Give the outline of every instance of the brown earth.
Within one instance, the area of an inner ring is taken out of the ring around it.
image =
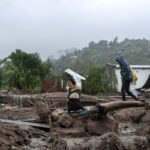
[[[128,108],[110,112],[107,116],[103,118],[99,118],[96,116],[83,116],[80,118],[76,117],[70,118],[66,117],[66,114],[59,118],[53,120],[54,140],[53,142],[48,142],[46,137],[40,135],[34,134],[37,133],[49,136],[49,130],[42,130],[37,128],[33,128],[29,126],[16,125],[0,123],[0,150],[46,150],[50,149],[57,150],[97,150],[95,149],[104,150],[147,150],[147,142],[145,136],[150,131],[148,121],[150,120],[149,117],[150,110],[144,107],[136,107],[134,108]],[[33,119],[37,121],[45,116],[48,108],[55,108],[56,103],[56,108],[60,106],[62,107],[66,107],[66,104],[62,104],[65,99],[66,93],[46,93],[39,96],[35,95],[38,103],[32,103],[37,105],[36,107],[32,106],[24,107],[16,108],[18,107],[8,107],[0,108],[0,119],[22,120]],[[82,100],[85,104],[91,104],[96,103],[98,98],[86,95],[85,94]],[[143,133],[137,136],[136,133],[141,127],[144,132],[144,136]],[[39,97],[42,98],[42,103],[39,103]],[[44,102],[50,107],[46,107],[43,103]],[[45,109],[45,113],[41,112]],[[68,125],[64,128],[65,124]],[[49,101],[49,103],[46,102]]]
[[[24,108],[10,107],[5,107],[7,108],[3,107],[5,108],[0,108],[0,119],[6,119],[17,120],[32,119],[37,119],[40,117],[35,113],[35,109],[34,107],[28,108],[26,108],[22,107]]]
[[[3,150],[11,150],[15,149],[18,150],[16,149],[20,150],[16,147],[22,146],[20,145],[25,145],[30,143],[30,139],[31,135],[27,130],[23,130],[21,129],[17,126],[4,124],[2,123],[0,123],[0,149]]]
[[[37,129],[27,126],[22,126],[17,125],[0,123],[0,150],[28,150],[26,149],[33,150],[40,150],[45,149],[43,150],[48,150],[53,148],[53,150],[63,150],[67,149],[67,146],[65,141],[61,139],[57,138],[54,139],[53,142],[48,142],[46,137],[44,137],[37,134],[41,134],[44,135],[48,137],[49,136],[48,132],[47,132]]]
[[[113,112],[113,114],[112,114],[115,119],[119,121],[131,121],[135,123],[140,122],[140,119],[145,115],[147,110],[146,111],[145,107],[134,107],[136,108],[131,108],[121,109]]]

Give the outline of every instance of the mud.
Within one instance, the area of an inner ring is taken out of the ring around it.
[[[135,108],[129,108],[123,109],[116,111],[112,112],[114,113],[112,114],[115,119],[122,122],[122,121],[126,122],[127,121],[131,122],[131,121],[135,123],[136,123],[140,122],[142,118],[146,113],[147,110],[143,107],[137,107]]]
[[[55,106],[57,108],[61,107],[65,107],[67,104],[67,93],[62,92],[59,92],[55,93],[49,93],[39,94],[25,95],[11,94],[9,95],[5,93],[1,94],[0,95],[0,103],[9,104],[12,106],[29,107],[33,106],[36,102],[40,100],[41,101],[45,103],[49,106]],[[81,99],[81,103],[84,105],[91,105],[96,104],[99,99],[99,98],[95,96],[91,96],[83,94],[82,93]]]
[[[35,112],[35,108],[33,107],[29,108],[25,108],[11,107],[10,106],[8,107],[0,108],[0,118],[3,119],[19,120],[32,119],[38,119],[39,117]]]
[[[1,123],[0,124],[0,148],[1,150],[5,150],[18,149],[16,148],[22,145],[25,145],[30,143],[30,139],[31,135],[27,130],[23,130],[21,129],[17,126],[12,125],[8,125]]]
[[[54,139],[50,141],[49,134],[50,136],[49,129],[45,130],[38,128],[34,128],[30,126],[17,125],[0,123],[0,150],[47,150],[51,149],[56,150],[97,150],[95,149],[104,150],[147,150],[147,143],[145,135],[150,132],[148,126],[146,130],[144,127],[149,122],[150,110],[144,107],[138,108],[134,108],[128,108],[110,112],[106,118],[102,118],[99,120],[94,116],[86,116],[82,118],[76,118],[70,119],[71,125],[68,122],[68,117],[61,118],[52,120],[53,124],[52,124],[54,132]],[[66,93],[45,93],[47,94],[33,95],[22,95],[17,96],[5,94],[5,99],[7,96],[7,99],[6,103],[10,103],[6,107],[0,108],[0,119],[6,119],[28,121],[33,120],[38,123],[41,118],[48,112],[48,114],[52,111],[46,111],[51,108],[66,108]],[[82,101],[84,105],[89,104],[96,104],[99,98],[85,95]],[[137,135],[136,133],[140,128],[145,131],[143,136],[143,134]],[[67,122],[67,126],[61,124],[62,122],[65,123],[64,118]],[[40,114],[41,110],[45,110],[45,114]],[[43,103],[36,104],[39,100]],[[6,99],[0,100],[4,102]],[[46,108],[44,104],[48,104]],[[8,101],[13,97],[13,100]],[[109,97],[109,102],[111,99]],[[104,98],[107,99],[107,97]]]

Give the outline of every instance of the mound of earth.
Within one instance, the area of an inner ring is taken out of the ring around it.
[[[18,126],[3,124],[4,123],[0,123],[0,150],[14,150],[12,149],[20,150],[16,147],[20,147],[18,146],[29,144],[31,135],[30,134],[28,131],[20,129]]]
[[[130,122],[128,121],[136,123],[141,122],[148,122],[150,118],[149,119],[150,111],[145,109],[145,107],[135,107],[133,108],[128,108],[122,109],[115,111],[114,111],[111,113],[110,114],[117,120],[121,122]]]
[[[4,108],[0,108],[0,118],[3,119],[19,120],[24,119],[35,119],[39,118],[37,114],[35,113],[35,109],[33,107],[29,108],[23,108],[25,107],[21,108],[5,107]]]

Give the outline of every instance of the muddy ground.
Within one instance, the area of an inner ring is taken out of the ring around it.
[[[87,124],[87,120],[89,120],[89,116],[83,116],[83,118],[73,118],[76,120],[72,127],[68,128],[62,127],[59,123],[52,119],[53,128],[54,132],[54,138],[52,141],[49,137],[50,133],[48,128],[33,127],[29,125],[16,124],[12,124],[4,123],[0,122],[0,150],[47,150],[51,149],[56,150],[113,150],[147,150],[148,148],[146,137],[145,135],[137,135],[139,129],[149,122],[150,118],[150,110],[143,107],[136,107],[134,108],[129,108],[117,110],[108,113],[108,117],[115,119],[118,123],[118,128],[116,132],[112,130],[112,132],[107,132],[101,135],[90,132],[89,130],[92,130],[91,125],[95,125],[96,119],[94,122],[92,118],[92,122],[89,129],[85,128],[85,127],[90,121]],[[31,122],[35,123],[39,123],[40,121],[39,115],[36,112],[35,106],[33,100],[32,102],[33,105],[29,105],[25,107],[23,106],[16,106],[9,104],[5,105],[5,107],[0,108],[0,119],[4,119]],[[59,108],[61,107],[66,108],[66,105],[62,105],[62,101],[67,99],[65,99],[66,94],[60,93],[48,94],[42,95],[42,99],[44,96],[48,101],[48,96],[51,102],[48,104],[49,106],[55,103],[55,99],[57,101],[57,105],[53,108]],[[111,96],[107,97],[107,96],[99,98],[85,95],[83,101],[83,105],[89,104],[93,105],[97,99],[99,101],[100,99],[105,100],[120,100],[120,97],[116,96],[111,97]],[[97,126],[99,129],[102,123]],[[60,96],[60,100],[61,106],[58,100]],[[147,131],[149,135],[150,130]],[[142,99],[146,99],[143,96]],[[132,100],[129,97],[128,100]],[[49,125],[48,121],[46,125]],[[94,102],[89,102],[90,100]],[[35,96],[38,97],[38,95]],[[146,100],[149,101],[149,99]]]

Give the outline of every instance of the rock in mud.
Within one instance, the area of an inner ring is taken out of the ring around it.
[[[52,143],[51,144],[50,149],[55,150],[69,150],[65,141],[61,139],[54,139]]]
[[[133,136],[128,136],[124,137],[121,137],[120,139],[123,144],[124,142],[124,146],[129,150],[148,150],[147,147],[147,142],[145,137]]]
[[[66,114],[62,114],[64,115],[60,115],[58,118],[57,123],[59,123],[62,127],[67,128],[68,128],[72,127],[73,123],[73,118],[70,116]]]
[[[136,130],[136,135],[141,136],[145,136],[149,134],[150,134],[150,122],[141,127]]]
[[[55,120],[58,120],[58,117],[62,114],[66,112],[62,109],[57,109],[55,110],[51,113],[51,117]]]
[[[37,101],[35,104],[35,110],[36,114],[38,114],[40,118],[40,121],[43,122],[48,122],[48,115],[50,115],[50,111],[49,110],[48,105],[45,105],[47,104],[40,101]]]
[[[17,150],[17,147],[22,145],[27,144],[30,142],[30,136],[25,130],[21,130],[19,127],[12,125],[8,125],[1,123],[0,124],[0,150],[12,150],[12,148],[16,148]]]
[[[140,120],[140,122],[147,123],[150,121],[150,109],[147,109],[145,115],[142,116]]]
[[[67,139],[68,150],[128,150],[130,149],[126,149],[126,148],[122,142],[120,140],[117,134],[113,133],[109,133],[105,134],[101,136],[97,136],[81,138],[75,138],[71,140],[72,139]]]
[[[111,118],[107,116],[105,116],[99,119],[100,120],[95,120],[89,119],[87,123],[86,128],[87,132],[91,135],[101,135],[105,134],[109,132],[112,132],[117,133],[118,131],[118,122]]]
[[[128,108],[115,111],[114,112],[113,116],[116,120],[123,121],[130,121],[136,123],[140,122],[141,118],[146,114],[146,111],[144,107],[137,107],[133,108]]]

